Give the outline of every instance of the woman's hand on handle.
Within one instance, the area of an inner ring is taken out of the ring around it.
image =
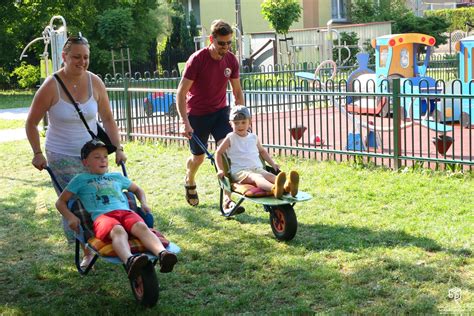
[[[47,166],[47,161],[43,154],[44,153],[38,153],[36,154],[35,154],[32,160],[32,163],[34,167],[41,171],[42,170]]]
[[[115,161],[117,165],[120,165],[121,162],[125,162],[124,163],[127,161],[127,157],[123,150],[119,148],[116,152],[115,155]]]

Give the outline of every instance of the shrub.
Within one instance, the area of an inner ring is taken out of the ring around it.
[[[40,75],[40,70],[39,66],[27,65],[26,63],[22,63],[19,67],[15,68],[11,76],[16,76],[18,80],[17,80],[20,87],[21,88],[33,88],[39,83]]]

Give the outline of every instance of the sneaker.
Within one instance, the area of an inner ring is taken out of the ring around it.
[[[178,260],[175,254],[166,250],[164,250],[159,253],[159,256],[160,272],[164,273],[168,273],[172,271],[174,267]]]
[[[129,257],[127,260],[126,266],[129,279],[132,280],[139,276],[141,274],[141,270],[146,266],[149,260],[148,261],[148,256],[144,254],[137,254]]]

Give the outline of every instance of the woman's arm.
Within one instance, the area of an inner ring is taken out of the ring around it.
[[[117,125],[115,121],[111,110],[110,103],[106,89],[104,84],[100,78],[93,74],[92,78],[94,86],[94,90],[97,94],[96,98],[98,105],[98,109],[99,115],[103,123],[105,129],[113,145],[117,146],[116,157],[116,162],[118,165],[121,161],[126,162],[127,158],[120,143],[120,137]]]
[[[25,125],[26,134],[34,155],[32,161],[32,163],[39,171],[46,167],[47,163],[46,159],[42,151],[38,129],[38,125],[54,102],[58,97],[56,92],[54,80],[49,76],[36,93],[33,99],[27,118]]]

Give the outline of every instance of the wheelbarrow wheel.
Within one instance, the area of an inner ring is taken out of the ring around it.
[[[151,307],[155,306],[158,300],[159,296],[159,284],[155,269],[153,264],[150,261],[143,269],[141,274],[135,279],[130,281],[133,294],[134,294],[136,301],[140,304],[145,307]]]
[[[294,238],[296,234],[297,230],[297,220],[296,215],[292,206],[288,204],[284,205],[272,206],[270,210],[270,224],[273,232],[275,236],[278,240],[284,241],[288,241]]]

